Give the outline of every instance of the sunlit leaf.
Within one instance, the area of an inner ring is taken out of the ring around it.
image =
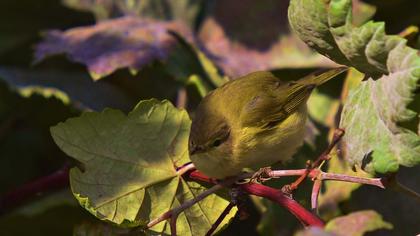
[[[382,77],[377,80],[369,79],[356,88],[345,103],[340,126],[346,129],[346,134],[344,140],[346,144],[346,158],[353,165],[357,165],[370,172],[384,173],[398,171],[399,165],[412,166],[420,163],[420,137],[415,133],[399,126],[399,122],[406,122],[417,116],[416,111],[405,108],[413,98],[413,93],[417,88],[420,75],[420,59],[417,51],[405,45],[405,40],[398,36],[385,34],[384,23],[376,23],[371,21],[359,27],[353,26],[351,0],[338,0],[326,2],[321,0],[292,0],[289,10],[289,19],[292,27],[302,40],[319,52],[339,63],[351,66],[375,78]]]
[[[169,30],[177,31],[184,35],[189,35],[189,29],[179,22],[166,22],[149,19],[133,17],[125,17],[116,19],[104,21],[92,26],[79,27],[64,31],[53,30],[46,33],[44,41],[36,46],[35,61],[38,62],[49,56],[59,54],[66,54],[73,61],[85,64],[87,66],[92,78],[96,80],[110,74],[117,69],[126,68],[133,70],[137,70],[143,66],[148,64],[154,60],[165,60],[176,43],[175,38],[166,32]]]
[[[413,91],[417,88],[420,75],[420,58],[410,48],[405,48],[401,54],[390,53],[388,66],[394,70],[388,76],[384,76],[378,81],[369,80],[364,82],[357,88],[353,91],[345,105],[342,116],[341,125],[346,128],[346,135],[344,139],[346,143],[347,158],[351,164],[355,164],[371,172],[375,171],[384,173],[398,170],[398,165],[411,166],[420,163],[420,137],[412,131],[400,126],[400,122],[409,121],[415,118],[420,110],[418,106],[415,112],[407,108],[407,106],[413,98]],[[365,127],[359,126],[363,123]],[[407,63],[400,63],[404,61]]]
[[[74,194],[83,207],[100,219],[127,226],[143,226],[156,217],[186,201],[190,200],[205,188],[195,182],[186,182],[177,174],[176,169],[189,161],[187,149],[188,136],[191,122],[186,111],[181,111],[175,108],[167,101],[160,102],[152,99],[140,102],[133,111],[126,115],[117,110],[107,109],[100,113],[91,112],[82,114],[79,118],[70,119],[51,128],[51,133],[58,146],[69,155],[81,162],[81,168],[72,168],[70,174],[70,182]],[[229,202],[219,195],[212,195],[203,201],[191,207],[179,216],[177,227],[178,232],[182,235],[204,235]],[[150,229],[156,232],[167,234],[169,230],[168,222],[163,222]],[[222,225],[226,224],[235,213],[233,210],[231,215],[226,219]]]

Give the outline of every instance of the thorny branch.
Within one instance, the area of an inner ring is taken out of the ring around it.
[[[276,189],[263,185],[249,182],[251,183],[236,185],[236,186],[246,193],[266,198],[279,204],[293,214],[305,225],[320,226],[322,227],[324,224],[317,216],[308,211],[295,201],[287,196],[282,192]],[[187,202],[176,208],[169,210],[157,218],[151,221],[147,225],[147,229],[165,220],[170,219],[170,226],[176,233],[176,221],[178,214],[213,193],[225,187],[229,187],[238,180],[252,177],[253,173],[247,173],[238,177],[219,182],[204,175],[198,171],[187,172],[181,171],[185,173],[183,176],[192,180],[216,184],[211,188],[205,191],[192,200]],[[288,176],[301,176],[306,173],[306,177],[312,178],[320,181],[325,180],[332,180],[366,184],[376,186],[381,188],[385,188],[383,179],[379,178],[367,178],[350,176],[346,175],[329,173],[323,172],[318,169],[314,169],[307,173],[307,169],[299,169],[295,170],[272,170],[265,173],[271,178],[278,178]],[[185,166],[190,170],[194,167],[191,163]]]
[[[169,210],[147,224],[148,229],[163,221],[170,220],[171,235],[176,235],[176,222],[179,214],[203,199],[223,188],[230,188],[234,187],[245,193],[262,197],[270,200],[285,208],[305,225],[324,227],[324,222],[314,214],[307,210],[294,200],[281,191],[267,186],[250,181],[244,184],[236,184],[238,180],[248,179],[253,177],[255,173],[244,173],[239,176],[220,181],[210,178],[197,171],[192,163],[188,163],[177,169],[177,175],[195,181],[201,181],[214,184],[214,186],[203,192],[195,198],[189,201],[185,202],[179,207]],[[324,172],[319,169],[322,163],[329,159],[329,155],[334,146],[336,145],[345,132],[339,129],[335,133],[332,142],[313,164],[308,163],[306,169],[284,170],[275,170],[265,169],[263,178],[279,178],[287,176],[300,176],[297,180],[289,186],[292,191],[305,179],[310,178],[314,182],[313,191],[311,197],[312,208],[316,209],[318,196],[323,180],[329,180],[340,181],[364,184],[375,186],[382,188],[388,187],[392,187],[394,182],[388,178],[367,178]],[[54,173],[31,182],[6,194],[0,198],[0,213],[17,206],[27,199],[38,193],[68,186],[68,168],[66,167]],[[230,203],[208,232],[207,235],[211,235],[217,228],[235,204]]]
[[[330,158],[329,156],[332,150],[342,138],[345,132],[341,129],[336,129],[334,133],[334,135],[332,141],[327,148],[312,164],[308,163],[307,162],[307,166],[306,170],[297,180],[290,184],[283,187],[283,192],[284,190],[287,194],[291,195],[293,191],[297,189],[298,187],[313,169],[320,167],[324,161],[328,160]]]

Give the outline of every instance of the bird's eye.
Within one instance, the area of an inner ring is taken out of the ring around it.
[[[220,139],[216,139],[213,143],[212,145],[215,147],[217,147],[221,145],[222,141]]]

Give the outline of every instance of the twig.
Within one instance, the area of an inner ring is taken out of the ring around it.
[[[0,215],[4,214],[8,211],[14,208],[20,206],[24,202],[40,193],[54,190],[62,188],[68,186],[69,180],[69,174],[68,172],[69,168],[66,164],[66,166],[49,175],[40,178],[25,184],[3,195],[0,199]]]
[[[324,180],[333,180],[347,182],[357,183],[362,184],[371,185],[379,187],[383,189],[385,189],[384,180],[383,178],[368,178],[352,176],[347,176],[349,175],[331,173],[321,172],[321,178]]]
[[[205,198],[223,188],[225,185],[220,184],[216,184],[207,190],[203,192],[193,199],[189,201],[185,202],[178,207],[169,211],[173,211],[170,215],[171,220],[170,222],[171,234],[172,236],[176,236],[176,222],[179,214]],[[231,180],[227,180],[224,184],[232,184],[236,181],[231,182]],[[146,226],[149,227],[149,224]]]
[[[395,176],[392,176],[392,177],[388,179],[388,186],[393,190],[407,195],[414,198],[415,199],[419,202],[420,202],[420,194],[406,186],[400,183]]]
[[[318,198],[320,191],[322,183],[322,179],[315,179],[312,190],[311,197],[311,207],[313,211],[316,211],[318,207]]]
[[[177,175],[181,176],[185,174],[185,173],[189,171],[194,170],[196,169],[193,163],[191,162],[188,163],[177,169]]]
[[[357,183],[376,186],[384,189],[386,181],[382,178],[369,178],[353,176],[350,176],[342,174],[328,173],[317,169],[313,169],[308,173],[306,177],[315,178],[319,177],[323,180],[331,180],[347,182]],[[308,169],[298,169],[294,170],[275,170],[267,172],[267,175],[272,178],[278,178],[288,176],[300,176],[306,173]]]
[[[250,183],[238,185],[238,188],[247,193],[266,198],[279,204],[284,207],[297,217],[304,225],[318,226],[322,227],[324,224],[318,217],[307,210],[294,200],[287,197],[280,191],[276,189],[259,184]],[[171,232],[176,232],[176,221],[178,214],[200,201],[209,195],[221,189],[221,188],[230,186],[238,180],[244,178],[244,176],[249,176],[249,174],[233,178],[228,179],[218,184],[215,180],[204,175],[198,171],[193,171],[185,173],[185,176],[195,180],[216,184],[211,188],[203,192],[195,198],[189,201],[185,202],[180,206],[166,212],[157,218],[151,221],[147,224],[146,228],[150,228],[163,221],[171,218],[170,224]],[[176,234],[171,233],[172,235]]]
[[[181,87],[183,88],[179,88],[177,92],[176,105],[177,108],[185,108],[187,103],[187,92],[185,87]]]
[[[177,235],[176,224],[177,218],[179,213],[177,213],[172,215],[171,214],[170,224],[171,236],[175,236]]]
[[[176,208],[166,212],[157,218],[151,221],[147,225],[147,229],[167,219],[171,219],[170,227],[176,235],[176,224],[177,216],[186,209],[200,201],[209,195],[225,187],[228,187],[233,184],[238,180],[251,177],[254,174],[248,173],[220,182],[206,176],[197,171],[191,171],[195,169],[193,163],[189,163],[177,169],[177,174],[191,179],[197,181],[202,181],[215,184],[213,187],[203,192],[191,201],[185,202],[180,206]],[[69,168],[67,166],[49,175],[38,179],[8,193],[0,199],[0,213],[4,213],[7,205],[8,210],[18,205],[24,201],[40,192],[49,191],[53,189],[64,187],[68,185],[68,172]],[[305,225],[323,226],[324,224],[317,216],[308,211],[295,201],[276,189],[259,184],[251,183],[238,185],[239,188],[246,193],[266,198],[279,204],[297,217]],[[308,172],[308,169],[297,169],[295,170],[280,170],[268,171],[267,175],[273,178],[277,178],[285,176],[302,176],[304,173],[306,177],[316,178],[316,185],[323,180],[334,180],[372,185],[383,188],[389,183],[388,179],[376,178],[367,178],[343,175],[344,174],[325,173],[318,169],[313,169]],[[212,227],[216,227],[228,213],[228,209],[226,209]],[[320,183],[319,186],[314,186],[315,192],[319,191]],[[317,206],[312,203],[312,206]]]
[[[329,159],[329,155],[333,149],[341,139],[344,136],[345,132],[343,129],[339,129],[339,128],[334,131],[334,133],[333,138],[331,142],[328,146],[327,148],[318,158],[312,165],[312,168],[316,168],[320,166],[322,162]]]
[[[198,202],[202,200],[211,194],[214,193],[223,188],[231,185],[241,178],[242,177],[233,177],[235,178],[230,178],[223,181],[213,186],[200,194],[193,199],[189,201],[185,202],[178,207],[170,210],[166,212],[157,218],[149,222],[146,226],[146,228],[150,228],[159,223],[170,218],[171,218],[172,221],[176,220],[178,214],[192,206]],[[208,179],[209,180],[205,182],[209,182],[211,183],[215,180]]]
[[[211,236],[222,222],[225,218],[230,212],[231,210],[235,205],[236,204],[230,203],[228,205],[221,214],[216,221],[212,226],[208,232],[207,231],[206,236]]]
[[[272,201],[277,203],[286,209],[298,218],[304,225],[319,226],[321,227],[325,224],[318,217],[307,210],[294,200],[286,196],[280,191],[274,188],[269,187],[264,185],[254,183],[238,184],[238,188],[246,193],[266,198]],[[190,179],[206,182],[212,182],[212,180],[198,171],[194,171],[188,174]]]
[[[313,169],[317,168],[325,161],[329,159],[329,155],[332,150],[337,144],[341,139],[345,133],[343,129],[336,129],[334,132],[333,138],[331,142],[328,146],[326,150],[312,163],[312,165],[307,164],[307,167],[305,172],[296,180],[292,183],[288,185],[287,185],[283,188],[287,190],[290,195],[294,190],[296,190],[298,187]]]

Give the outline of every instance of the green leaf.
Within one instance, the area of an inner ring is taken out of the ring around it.
[[[190,83],[191,79],[190,77],[195,75],[199,77],[202,86],[216,88],[220,86],[230,79],[226,76],[222,76],[219,70],[216,66],[196,45],[189,42],[181,35],[177,33],[172,31],[171,34],[178,40],[178,45],[175,49],[173,53],[171,53],[165,65],[166,70],[171,74],[184,83]],[[204,77],[205,81],[202,80]]]
[[[345,128],[346,132],[344,139],[346,146],[346,157],[350,164],[360,166],[371,173],[375,172],[384,173],[397,171],[400,165],[409,166],[413,166],[420,163],[420,137],[415,133],[398,125],[398,122],[408,121],[416,117],[416,112],[405,108],[412,99],[411,94],[416,88],[416,84],[420,76],[420,68],[402,68],[399,66],[406,66],[398,62],[404,61],[408,63],[415,62],[420,66],[420,61],[418,57],[407,49],[406,55],[402,54],[397,55],[391,54],[389,58],[398,57],[393,60],[396,72],[384,77],[377,81],[370,79],[362,83],[350,96],[343,109],[341,122],[341,126]]]
[[[192,199],[206,188],[194,182],[187,182],[177,174],[176,169],[189,161],[187,149],[189,131],[191,122],[186,111],[176,109],[167,101],[160,102],[153,99],[140,102],[127,116],[118,110],[107,109],[100,113],[92,112],[84,113],[81,117],[70,119],[51,128],[52,136],[59,147],[69,155],[81,162],[81,168],[73,168],[70,172],[70,183],[74,194],[83,207],[100,219],[109,221],[124,226],[143,226],[153,219],[184,202]],[[182,235],[202,235],[208,230],[229,202],[219,195],[214,194],[203,201],[188,209],[178,217],[177,231]],[[167,222],[163,222],[150,229],[159,233],[169,233],[169,226]],[[231,215],[221,225],[225,225],[235,213],[233,210]]]
[[[388,72],[387,63],[387,59],[389,52],[405,41],[402,38],[397,36],[385,34],[384,22],[376,22],[370,21],[359,27],[354,26],[352,20],[352,0],[335,0],[326,2],[321,0],[292,0],[289,9],[289,21],[293,29],[303,41],[320,53],[328,57],[338,63],[354,67],[360,71],[369,75],[376,77]]]
[[[376,23],[371,21],[359,27],[353,26],[351,0],[335,0],[326,2],[321,0],[292,0],[289,9],[289,19],[292,27],[302,40],[319,52],[339,63],[349,65],[374,78],[382,77],[377,80],[369,79],[363,82],[353,90],[344,105],[340,126],[346,130],[344,140],[346,144],[346,159],[353,165],[357,165],[372,173],[376,172],[383,173],[398,171],[399,165],[412,166],[420,163],[420,137],[415,133],[400,126],[400,122],[406,122],[416,117],[419,110],[415,111],[405,108],[413,99],[413,95],[418,86],[420,75],[420,59],[417,51],[405,45],[405,40],[398,36],[385,34],[384,23]]]
[[[307,102],[308,112],[311,118],[320,123],[328,127],[331,127],[334,119],[335,114],[340,104],[338,99],[335,99],[327,95],[322,93],[315,89],[312,93],[310,97]]]
[[[364,233],[381,229],[391,229],[394,227],[389,223],[384,221],[381,216],[376,212],[372,210],[363,210],[365,211],[360,211],[352,213],[342,217],[338,217],[328,222],[325,227],[325,231],[333,233],[339,236],[349,236],[347,235],[356,236],[360,236],[364,235]]]

